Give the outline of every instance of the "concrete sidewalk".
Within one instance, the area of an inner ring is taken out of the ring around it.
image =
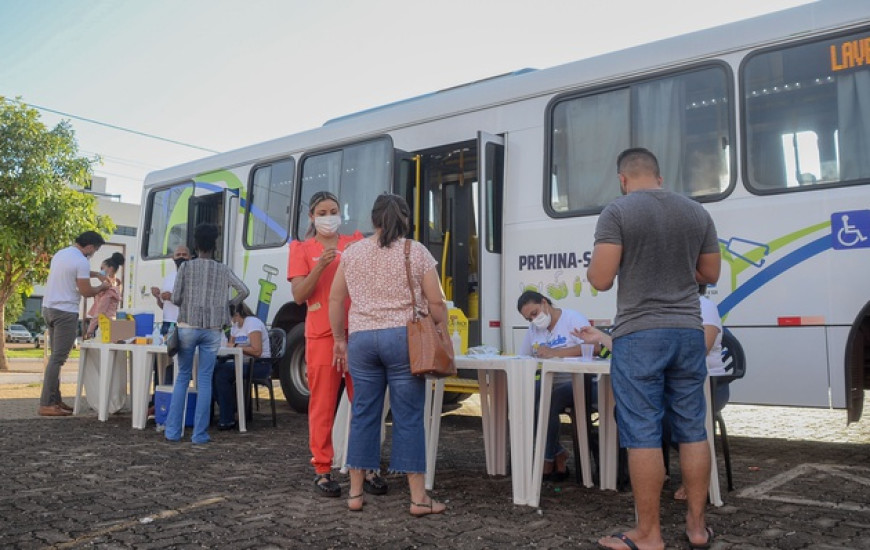
[[[0,371],[0,385],[13,384],[26,384],[39,382],[43,382],[44,364],[41,359],[7,359],[8,371]],[[61,383],[76,383],[78,374],[78,368],[79,362],[77,358],[67,360],[61,370]]]

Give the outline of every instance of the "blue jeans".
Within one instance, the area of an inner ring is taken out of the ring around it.
[[[616,338],[613,343],[611,376],[617,414],[620,446],[627,448],[660,448],[663,440],[663,416],[666,411],[671,421],[671,440],[676,443],[691,443],[705,440],[706,401],[704,395],[704,386],[707,374],[706,361],[706,350],[703,330],[666,328],[639,331]]]
[[[561,425],[560,418],[560,413],[567,407],[573,407],[573,385],[571,381],[565,382],[555,382],[552,388],[550,411],[549,410],[547,437],[544,457],[546,461],[553,461],[556,455],[564,451],[564,449],[559,442],[559,438]],[[541,382],[537,380],[535,390],[535,411],[539,410]],[[582,413],[578,413],[577,418],[582,420]]]
[[[237,410],[237,405],[235,381],[235,362],[233,357],[228,358],[223,357],[215,364],[214,377],[214,391],[219,410],[219,425],[228,426],[234,423]],[[271,359],[257,359],[254,364],[253,378],[265,378],[271,375]],[[249,359],[246,358],[243,363],[243,375],[247,378],[249,370]]]
[[[354,469],[375,470],[380,469],[380,444],[381,422],[385,393],[389,386],[393,422],[390,470],[399,473],[424,473],[426,469],[425,444],[423,417],[426,385],[424,378],[411,375],[407,339],[407,328],[403,327],[353,332],[348,338],[348,356],[349,368],[354,388],[351,423],[348,443],[347,466]]]
[[[197,444],[210,442],[210,438],[207,432],[209,426],[211,413],[212,381],[216,357],[221,343],[221,333],[220,329],[184,328],[177,328],[179,337],[178,368],[166,421],[165,436],[167,440],[176,441],[180,440],[183,434],[183,415],[186,408],[186,397],[192,374],[193,362],[197,347],[199,350],[197,384],[197,395],[192,442]]]

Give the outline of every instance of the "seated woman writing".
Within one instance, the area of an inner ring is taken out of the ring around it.
[[[536,291],[526,291],[518,298],[517,307],[523,318],[530,322],[530,327],[518,351],[519,355],[529,355],[542,358],[577,357],[581,355],[581,339],[572,333],[590,325],[586,317],[573,310],[554,307],[549,299]],[[551,481],[562,481],[568,477],[567,461],[569,454],[559,443],[560,414],[567,407],[573,407],[573,388],[571,375],[562,373],[555,376],[549,413],[547,439],[545,450],[544,476]],[[536,411],[540,398],[540,380],[536,381]]]
[[[269,376],[272,368],[268,331],[264,323],[252,313],[243,301],[236,307],[231,307],[232,324],[228,346],[242,348],[244,356],[255,358],[253,374],[249,373],[249,361],[244,361],[244,377],[251,375],[256,378],[263,378]],[[219,408],[219,430],[229,430],[237,427],[236,418],[235,373],[233,358],[223,358],[215,365],[214,378],[214,392]]]

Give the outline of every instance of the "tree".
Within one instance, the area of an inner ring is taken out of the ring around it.
[[[39,113],[22,102],[0,96],[0,329],[5,328],[4,313],[7,302],[21,293],[29,294],[32,286],[46,282],[51,256],[57,251],[72,244],[81,231],[94,230],[106,236],[110,236],[115,226],[110,218],[96,214],[96,198],[79,190],[90,184],[92,163],[97,160],[79,156],[73,128],[66,119],[49,130],[40,120]],[[0,370],[7,370],[5,339],[0,344]]]
[[[16,322],[24,310],[24,304],[25,296],[21,293],[13,293],[5,304],[4,315],[4,320],[5,326]]]

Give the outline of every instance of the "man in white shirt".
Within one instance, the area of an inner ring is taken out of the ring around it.
[[[152,295],[156,298],[158,306],[162,308],[163,314],[161,330],[161,335],[166,336],[170,328],[177,322],[179,309],[172,301],[171,297],[177,275],[177,270],[183,262],[190,260],[190,252],[188,247],[182,244],[176,247],[173,254],[173,260],[176,266],[176,270],[167,274],[162,283],[161,287],[152,286],[151,291]]]
[[[43,317],[48,328],[52,352],[45,369],[43,386],[38,414],[42,416],[70,416],[73,408],[63,402],[60,393],[60,369],[66,361],[77,337],[78,317],[81,297],[93,297],[109,286],[109,282],[98,273],[90,270],[89,259],[105,242],[102,236],[94,231],[87,231],[76,237],[75,244],[56,253],[52,258],[43,303]],[[98,286],[91,286],[90,278],[100,278],[103,282]]]

